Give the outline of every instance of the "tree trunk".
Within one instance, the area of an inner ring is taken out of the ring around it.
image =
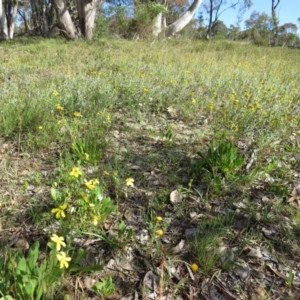
[[[277,42],[278,32],[278,20],[276,12],[276,10],[280,2],[280,0],[272,0],[272,19],[274,27],[274,44],[275,46]]]
[[[16,20],[18,2],[17,1],[9,0],[5,0],[2,2],[3,0],[0,0],[1,7],[0,12],[1,23],[2,31],[2,37],[5,39],[13,39],[14,34],[15,18]]]
[[[168,26],[167,25],[166,32],[166,37],[168,37],[174,35],[185,27],[192,19],[195,13],[201,4],[202,4],[203,0],[194,0],[194,1],[186,12],[176,21]]]
[[[12,3],[11,12],[9,12],[9,20],[8,25],[9,39],[13,39],[14,33],[15,22],[17,13],[18,2],[16,1]]]
[[[5,7],[4,3],[0,0],[0,10],[1,26],[1,34],[2,38],[7,39],[9,38],[8,31],[7,20],[6,18]]]
[[[209,40],[210,40],[212,31],[213,15],[213,0],[210,0],[210,4],[209,17],[209,22],[207,31],[206,35],[206,39]]]
[[[71,40],[74,40],[78,38],[78,33],[72,20],[68,10],[66,1],[64,0],[53,0],[53,1],[59,22],[62,30],[66,37]]]
[[[162,31],[162,18],[163,14],[161,13],[160,13],[154,18],[153,23],[153,28],[152,32],[153,36],[157,37]]]
[[[97,8],[97,4],[98,4],[97,0],[78,0],[78,4],[77,5],[79,21],[79,26],[81,33],[87,40],[91,40],[93,36],[93,31],[95,19]]]

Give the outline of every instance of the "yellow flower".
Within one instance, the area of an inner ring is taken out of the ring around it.
[[[85,154],[85,158],[87,161],[91,158],[90,157],[88,153],[83,153]]]
[[[82,117],[81,113],[76,111],[76,112],[73,113],[74,116],[80,118],[78,117]]]
[[[96,179],[92,179],[88,181],[85,179],[84,180],[84,184],[89,190],[93,190],[98,183],[99,185],[99,181]]]
[[[160,216],[158,216],[157,215],[156,220],[160,222],[161,221],[164,219]]]
[[[192,98],[192,103],[195,104],[196,104],[196,99],[194,98]]]
[[[165,233],[162,231],[164,230],[160,229],[156,231],[157,234],[161,236]]]
[[[191,268],[194,272],[198,271],[199,268],[197,264],[195,263],[194,262],[191,266]]]
[[[127,178],[126,181],[126,185],[129,186],[133,187],[134,185],[134,179],[132,178]]]
[[[60,218],[64,218],[66,217],[65,212],[66,208],[67,210],[67,205],[66,203],[62,205],[61,204],[58,208],[54,208],[50,211],[54,214],[56,215],[54,216],[58,219]]]
[[[55,107],[58,111],[59,110],[63,111],[64,109],[64,107],[59,104],[56,104]]]
[[[88,202],[88,195],[87,195],[84,193],[80,193],[81,198],[86,202]]]
[[[77,178],[82,175],[82,171],[77,167],[74,167],[70,173],[68,174],[71,176]]]
[[[93,224],[96,226],[97,225],[99,220],[100,220],[100,217],[98,216],[93,216],[92,219]]]
[[[38,129],[41,130],[44,128],[42,126],[38,126]]]
[[[69,262],[71,261],[71,257],[67,257],[65,253],[66,252],[61,251],[60,253],[56,255],[57,258],[60,264],[60,268],[62,269],[63,268],[68,268],[69,266]]]
[[[61,247],[66,247],[66,245],[64,241],[64,237],[60,237],[55,234],[53,234],[50,239],[56,244],[56,250],[59,251],[61,250]]]
[[[52,93],[53,96],[58,96],[59,94],[55,89]]]
[[[107,114],[106,117],[106,122],[110,124],[111,122],[111,118],[109,114]]]
[[[144,87],[144,91],[145,93],[149,92],[149,89],[145,88]]]

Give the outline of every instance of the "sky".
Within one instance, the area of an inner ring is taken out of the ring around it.
[[[300,16],[300,0],[281,0],[277,8],[277,15],[279,19],[279,24],[282,25],[285,23],[293,23],[297,25],[299,29],[298,30],[298,34],[300,30],[299,25],[297,20]],[[245,29],[244,21],[250,17],[251,13],[255,10],[260,12],[264,12],[271,16],[271,10],[272,0],[252,0],[253,4],[250,9],[246,11],[244,15],[243,20],[240,24],[241,28]],[[234,10],[235,9],[231,9],[226,11],[220,15],[219,20],[222,20],[228,28],[231,24],[236,25],[237,21],[237,17],[238,9]],[[203,14],[205,20],[207,18],[207,14]],[[229,0],[228,2],[229,4],[234,1]],[[200,11],[202,10],[200,7]]]

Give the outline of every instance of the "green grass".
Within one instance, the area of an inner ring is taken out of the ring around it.
[[[296,269],[290,261],[299,254],[299,212],[287,201],[294,187],[298,184],[300,131],[299,53],[288,49],[274,48],[260,48],[246,44],[223,42],[181,41],[176,40],[131,42],[120,40],[104,40],[67,42],[61,39],[51,40],[17,39],[13,42],[3,42],[0,51],[0,83],[2,92],[0,96],[0,163],[1,225],[7,244],[17,228],[23,228],[22,235],[30,247],[38,237],[43,240],[40,251],[47,258],[47,243],[53,233],[65,238],[69,255],[76,253],[84,240],[98,240],[93,244],[84,246],[89,255],[94,255],[104,269],[93,274],[99,287],[77,289],[75,284],[78,273],[64,272],[66,282],[60,276],[53,287],[44,293],[44,299],[55,299],[51,294],[56,286],[63,285],[68,295],[79,293],[82,300],[89,294],[107,295],[108,291],[122,295],[127,294],[120,283],[122,272],[106,266],[111,259],[119,259],[130,248],[140,273],[160,269],[161,281],[157,283],[162,292],[169,283],[175,297],[188,293],[191,282],[187,267],[193,263],[199,265],[199,272],[193,272],[197,283],[217,274],[224,276],[238,267],[231,257],[247,260],[247,247],[265,247],[292,270]],[[177,203],[171,203],[169,195],[176,188],[183,198]],[[174,253],[173,249],[182,239],[186,240],[184,248]],[[244,285],[236,281],[232,292],[237,293]],[[293,291],[292,275],[289,270],[287,286]],[[177,271],[177,278],[166,266],[170,262]],[[123,284],[134,289],[138,279]],[[78,167],[78,178],[70,172]],[[128,178],[134,179],[134,186],[128,185]],[[17,241],[8,252],[18,248]],[[161,216],[164,221],[158,222],[155,216]],[[85,276],[92,270],[82,269]],[[148,232],[141,240],[142,230]],[[20,297],[11,290],[11,296]],[[22,250],[26,258],[27,248]],[[163,235],[156,233],[162,229]]]

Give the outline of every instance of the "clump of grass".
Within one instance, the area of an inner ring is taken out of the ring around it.
[[[227,239],[230,235],[228,231],[230,226],[230,220],[220,216],[213,219],[206,218],[202,220],[200,224],[198,225],[196,234],[194,239],[192,243],[193,247],[193,251],[203,273],[208,274],[212,272],[217,265],[219,261],[220,257],[220,253],[219,248],[222,244],[222,239]]]

